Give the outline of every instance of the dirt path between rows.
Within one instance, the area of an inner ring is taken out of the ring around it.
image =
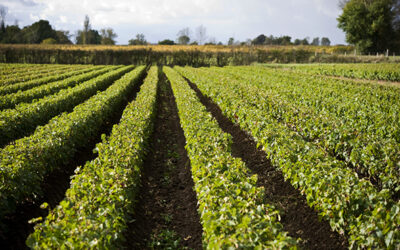
[[[185,148],[185,138],[180,124],[175,101],[170,84],[163,73],[160,77],[157,106],[157,114],[154,131],[151,140],[151,148],[143,167],[142,186],[135,210],[134,222],[130,223],[126,237],[128,242],[127,249],[174,249],[187,247],[193,249],[202,249],[202,228],[197,210],[197,199],[193,187],[190,164]]]
[[[3,218],[6,228],[2,230],[0,227],[0,249],[28,249],[25,243],[27,237],[34,231],[33,224],[29,224],[28,221],[34,218],[40,217],[45,218],[48,213],[48,209],[41,209],[40,205],[46,201],[51,209],[55,207],[64,199],[66,190],[70,187],[70,179],[73,175],[76,168],[97,157],[97,154],[92,153],[97,143],[101,142],[101,134],[110,135],[113,125],[118,123],[127,104],[136,98],[143,80],[147,74],[143,74],[133,90],[123,101],[106,123],[102,125],[100,132],[96,138],[86,138],[85,147],[79,148],[78,152],[71,161],[65,163],[46,177],[43,182],[42,189],[44,192],[44,196],[37,200],[27,200],[19,205],[15,213]]]
[[[242,130],[237,124],[233,124],[230,120],[223,115],[221,109],[209,98],[202,94],[195,84],[188,81],[189,84],[196,93],[202,103],[218,122],[223,131],[232,135],[233,139],[232,152],[233,156],[241,158],[253,173],[258,175],[258,186],[265,187],[266,203],[272,204],[279,209],[284,230],[288,232],[290,236],[302,239],[301,248],[308,249],[344,249],[348,248],[348,243],[345,237],[335,232],[332,232],[328,221],[319,221],[317,212],[308,206],[305,197],[288,182],[284,180],[283,174],[277,169],[272,166],[264,151],[258,149],[254,140],[251,136]]]

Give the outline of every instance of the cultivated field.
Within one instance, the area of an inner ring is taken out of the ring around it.
[[[110,248],[114,249],[175,248],[211,249],[242,248],[361,249],[365,248],[396,249],[400,247],[400,70],[399,64],[327,64],[323,65],[269,64],[200,68],[186,67],[14,64],[0,64],[0,245],[13,249],[34,248]]]

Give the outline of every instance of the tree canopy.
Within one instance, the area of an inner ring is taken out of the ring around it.
[[[343,13],[338,18],[338,27],[342,29],[346,34],[346,41],[351,44],[355,45],[361,52],[383,52],[388,49],[393,50],[399,50],[399,43],[398,43],[400,27],[400,4],[398,0],[350,0],[346,1],[341,1],[341,6],[343,9]]]

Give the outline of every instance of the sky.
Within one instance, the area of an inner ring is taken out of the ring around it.
[[[82,29],[85,15],[89,17],[93,29],[112,28],[117,34],[117,44],[126,44],[139,33],[143,33],[147,41],[154,43],[166,39],[176,40],[178,31],[188,26],[192,31],[192,35],[195,39],[195,29],[201,25],[206,28],[208,40],[213,38],[218,42],[226,43],[231,36],[240,41],[254,38],[261,34],[278,36],[289,35],[292,39],[309,37],[311,41],[315,37],[328,37],[333,44],[345,44],[345,35],[337,26],[337,18],[341,12],[338,6],[338,0],[116,0],[112,1],[108,0],[0,0],[0,4],[8,9],[6,24],[11,25],[17,20],[20,27],[26,26],[41,19],[49,20],[51,25],[58,30],[68,30],[71,34],[75,34],[77,30]]]

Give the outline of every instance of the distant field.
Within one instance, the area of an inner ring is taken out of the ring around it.
[[[381,62],[400,61],[400,57],[391,56],[387,57],[383,55],[364,56],[354,55],[354,48],[350,46],[228,46],[206,45],[208,46],[176,45],[169,46],[163,45],[131,46],[76,45],[17,45],[0,45],[0,62],[7,63],[36,63],[47,64],[51,63],[66,64],[130,65],[147,64],[191,66],[197,67],[206,66],[249,65],[255,63],[330,63]]]
[[[217,249],[234,248],[281,248],[328,249],[363,248],[396,249],[400,243],[400,67],[394,63],[371,64],[262,64],[250,66],[206,67],[182,67],[40,64],[11,64],[0,64],[0,244],[16,248],[73,248],[176,248],[180,247]]]

